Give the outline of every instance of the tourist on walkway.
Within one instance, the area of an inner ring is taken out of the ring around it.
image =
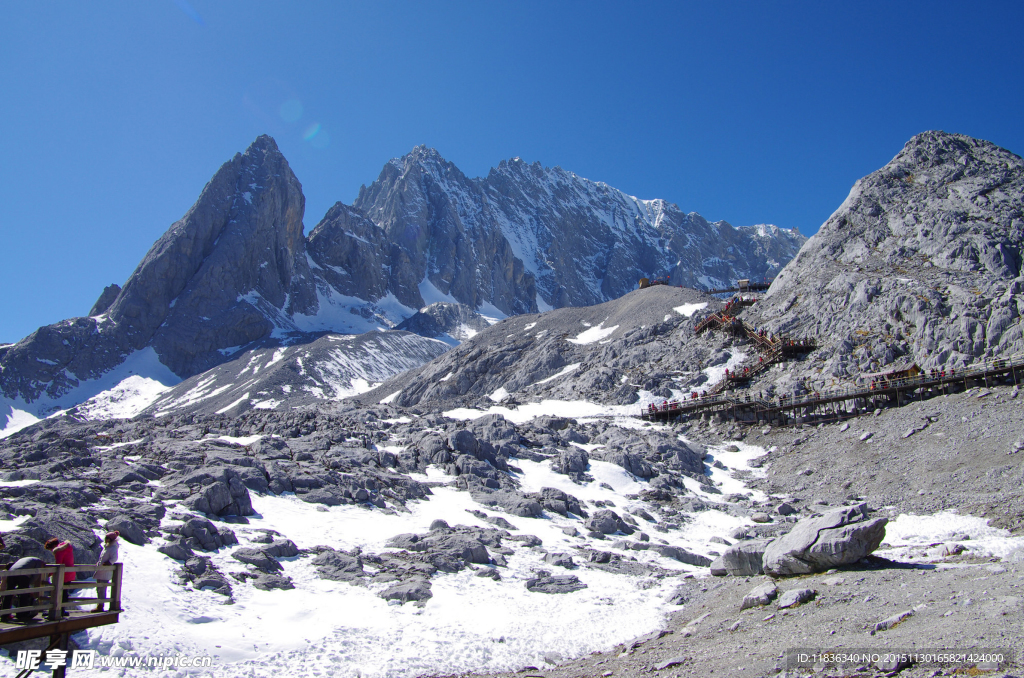
[[[57,538],[51,538],[43,545],[46,549],[52,552],[56,563],[68,567],[74,567],[74,557],[72,545],[68,542],[62,542]],[[69,571],[64,574],[64,584],[68,584],[76,579],[76,572]],[[69,600],[70,589],[62,588],[62,602],[66,604]],[[67,610],[62,610],[65,617],[69,614]]]
[[[118,545],[119,531],[111,531],[106,534],[104,541],[104,546],[97,562],[97,566],[101,566],[112,565],[118,561]],[[112,574],[112,571],[98,571],[95,577],[97,582],[110,582]],[[97,598],[106,598],[107,585],[100,583],[97,589]],[[101,602],[95,607],[94,612],[102,612],[105,605]]]

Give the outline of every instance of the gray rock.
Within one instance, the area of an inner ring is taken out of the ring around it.
[[[581,480],[588,469],[589,465],[589,456],[586,451],[576,447],[560,450],[557,457],[552,462],[552,470],[559,473]]]
[[[175,560],[182,561],[186,561],[195,555],[186,544],[181,541],[173,541],[159,546],[155,550]]]
[[[235,551],[231,554],[234,559],[257,568],[259,570],[267,574],[273,574],[284,569],[279,562],[272,556],[259,549],[244,547]]]
[[[422,602],[427,600],[432,597],[431,585],[429,581],[420,579],[416,579],[411,581],[400,583],[390,587],[378,595],[386,600],[396,600],[402,603],[409,602]]]
[[[252,580],[252,584],[255,588],[266,591],[275,590],[283,590],[294,589],[295,585],[289,577],[283,575],[263,573]]]
[[[471,495],[474,500],[485,506],[500,508],[513,515],[524,517],[540,517],[543,513],[543,509],[540,503],[535,500],[526,498],[509,491],[471,490]]]
[[[118,515],[108,521],[104,526],[105,531],[119,531],[120,537],[135,545],[142,545],[149,542],[149,540],[142,528],[127,516],[123,515]]]
[[[616,513],[608,509],[602,509],[597,511],[589,518],[585,522],[585,527],[589,530],[602,533],[606,535],[621,532],[625,534],[632,534],[635,530],[629,525]]]
[[[914,615],[914,610],[907,610],[893,615],[875,624],[873,627],[872,633],[879,631],[885,631],[894,627]]]
[[[692,553],[680,547],[670,545],[654,544],[650,544],[649,549],[657,552],[661,555],[691,565],[701,567],[709,567],[712,563],[711,559],[701,555]],[[644,545],[642,541],[639,545]]]
[[[572,569],[576,567],[572,557],[570,555],[564,554],[549,553],[544,555],[544,562],[556,566]]]
[[[271,543],[258,549],[275,558],[286,558],[298,556],[299,551],[296,545],[290,540],[285,539],[283,540],[276,540]]]
[[[561,575],[553,576],[547,575],[529,579],[526,584],[526,588],[532,592],[539,593],[558,594],[569,593],[587,588],[587,585],[579,580],[575,575]]]
[[[674,656],[655,665],[653,669],[660,671],[669,668],[687,663],[691,661],[690,657],[680,656]]]
[[[530,547],[539,546],[542,544],[542,540],[538,536],[527,534],[521,534],[519,535],[511,535],[505,538],[507,539],[521,543],[525,547]]]
[[[782,502],[776,509],[776,511],[779,515],[786,516],[796,514],[798,510],[790,504],[786,502]]]
[[[210,521],[202,518],[189,518],[175,531],[183,537],[190,548],[208,551],[215,551],[225,545],[219,528]],[[228,531],[233,538],[233,532]]]
[[[556,488],[544,487],[540,492],[530,496],[535,499],[546,509],[564,516],[571,514],[585,517],[586,513],[577,498]]]
[[[359,557],[336,551],[324,551],[316,556],[311,563],[317,568],[318,576],[322,578],[337,581],[346,581],[350,582],[364,575],[363,564]]]
[[[767,605],[778,596],[778,590],[774,583],[768,582],[755,587],[747,594],[742,601],[740,609],[743,610],[754,607]]]
[[[794,607],[814,599],[817,594],[816,590],[805,588],[793,589],[782,592],[778,599],[777,604],[778,608],[787,608]]]
[[[764,573],[762,562],[765,552],[772,540],[748,540],[736,544],[725,550],[722,555],[717,561],[719,570],[723,570],[725,574],[736,576],[752,576],[759,575]]]
[[[440,531],[428,533],[427,535],[405,534],[396,535],[387,541],[387,546],[417,552],[443,555],[459,563],[459,570],[467,564],[489,564],[491,560],[484,537],[494,545],[500,544],[500,537],[477,528],[460,527],[462,532],[451,531],[447,532]]]
[[[769,544],[764,553],[763,562],[764,573],[774,576],[784,576],[822,571],[835,567],[855,562],[877,549],[885,535],[886,518],[869,519],[865,503],[831,512],[819,518],[812,518],[799,521],[789,533]]]

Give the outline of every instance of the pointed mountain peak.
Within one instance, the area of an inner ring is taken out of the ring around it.
[[[392,159],[389,164],[404,174],[417,168],[429,174],[440,177],[452,174],[463,176],[460,170],[452,163],[446,160],[436,149],[422,145],[418,145],[405,155],[399,158]]]
[[[248,155],[254,153],[281,153],[273,137],[266,134],[262,134],[255,139],[246,150],[244,154]]]

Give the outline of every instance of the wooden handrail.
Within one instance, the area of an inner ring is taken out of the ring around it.
[[[8,570],[0,570],[0,578],[5,578],[11,576],[20,576],[36,574],[53,574],[58,566],[54,564],[44,566],[40,568],[23,569],[12,572]],[[109,571],[113,572],[120,563],[109,565],[89,565],[63,566],[65,572],[82,572]]]
[[[116,563],[111,565],[101,566],[80,566],[66,567],[62,565],[54,565],[11,572],[7,570],[1,571],[5,578],[0,580],[0,600],[23,595],[32,595],[45,600],[47,604],[17,607],[13,607],[0,611],[1,615],[12,615],[22,612],[49,611],[49,619],[59,619],[64,608],[91,604],[110,603],[110,612],[120,612],[123,571],[123,563]],[[48,575],[51,582],[43,586],[10,589],[6,585],[8,576],[41,576]],[[111,579],[91,582],[64,582],[64,574],[69,571],[112,572]],[[69,598],[68,602],[63,601],[63,590],[97,589],[101,587],[110,587],[110,597],[98,597],[98,589],[95,597]]]

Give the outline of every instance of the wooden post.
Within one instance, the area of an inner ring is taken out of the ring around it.
[[[70,657],[67,655],[69,634],[67,633],[62,633],[55,637],[51,637],[51,647],[61,650],[65,652],[66,662],[71,662],[70,661]],[[67,663],[65,665],[55,668],[52,673],[53,678],[66,678],[66,669]]]
[[[56,621],[60,621],[62,617],[62,604],[64,577],[64,570],[65,566],[62,564],[57,564],[54,579],[53,597],[51,610],[49,614],[50,619]]]
[[[112,582],[113,587],[111,593],[110,611],[121,612],[121,598],[123,567],[123,563],[114,563],[115,569],[113,573]]]

